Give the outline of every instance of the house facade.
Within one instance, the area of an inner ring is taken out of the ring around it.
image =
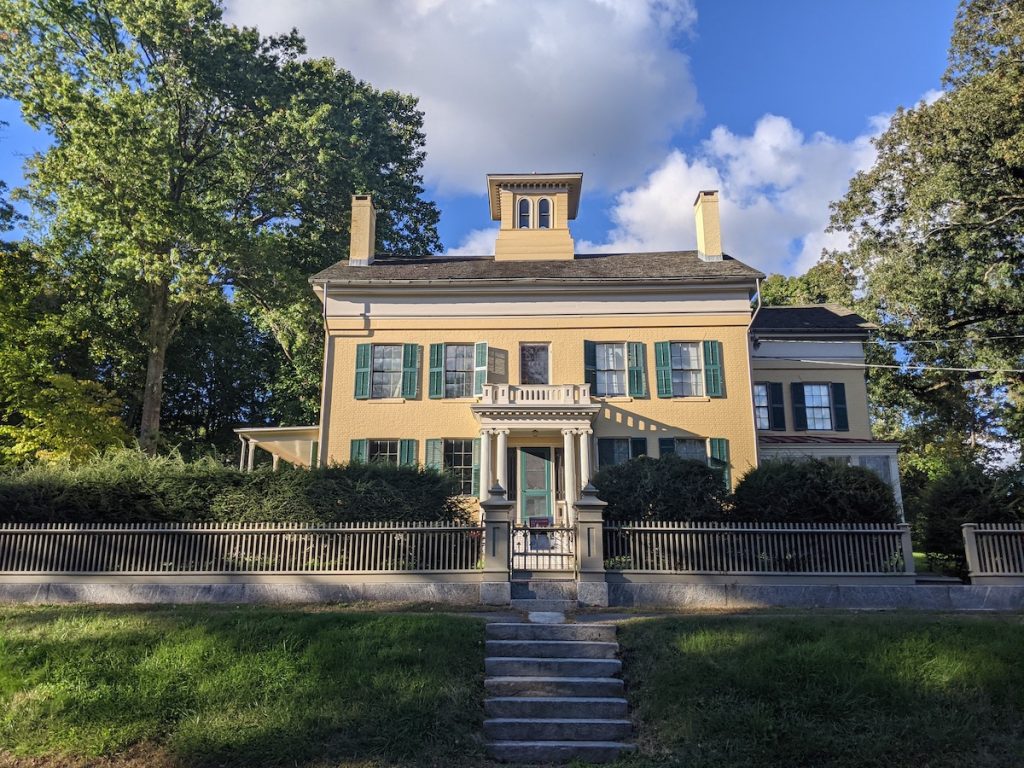
[[[599,468],[642,455],[656,457],[670,452],[718,466],[731,487],[763,458],[778,455],[825,455],[857,462],[870,455],[894,461],[896,446],[871,442],[863,368],[840,368],[804,343],[817,339],[828,353],[855,363],[870,328],[862,319],[840,308],[823,308],[821,317],[807,315],[812,308],[751,309],[762,273],[722,253],[717,192],[700,192],[695,202],[697,250],[648,253],[577,254],[569,225],[580,208],[582,174],[512,174],[487,176],[490,215],[500,224],[493,256],[377,259],[374,251],[375,209],[368,195],[353,198],[350,257],[311,277],[310,283],[324,306],[325,352],[321,422],[316,426],[238,430],[244,448],[240,467],[251,467],[255,448],[303,466],[360,461],[385,461],[441,467],[457,475],[467,496],[479,498],[496,482],[516,501],[517,523],[569,524],[575,497]],[[881,460],[862,462],[880,472]]]

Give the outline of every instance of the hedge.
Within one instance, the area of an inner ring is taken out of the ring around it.
[[[604,518],[609,521],[713,521],[721,518],[727,493],[721,471],[709,468],[704,462],[683,459],[670,453],[657,459],[641,457],[603,469],[595,475],[592,482],[599,490],[597,496],[608,503]]]
[[[187,462],[178,457],[149,457],[137,451],[116,450],[83,465],[34,465],[0,474],[0,522],[235,522],[462,521],[469,519],[469,505],[459,495],[461,486],[452,476],[427,468],[357,463],[314,470],[285,469],[275,473],[266,468],[244,474],[209,459]]]

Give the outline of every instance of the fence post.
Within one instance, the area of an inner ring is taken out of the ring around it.
[[[506,491],[496,482],[489,490],[489,497],[481,503],[484,523],[484,564],[480,592],[481,603],[489,605],[511,605],[510,561],[509,549],[510,543],[510,524],[514,503],[506,499]]]
[[[976,535],[977,523],[964,523],[962,526],[962,533],[964,540],[966,558],[968,569],[968,574],[972,579],[980,573],[981,569],[978,553]]]
[[[603,536],[603,512],[607,504],[596,497],[597,489],[588,482],[575,504],[577,527],[576,545],[578,568],[577,599],[580,606],[609,606],[608,586],[605,579]]]
[[[903,523],[898,524],[901,534],[902,549],[904,561],[904,572],[909,575],[915,575],[916,571],[911,533],[911,524]]]

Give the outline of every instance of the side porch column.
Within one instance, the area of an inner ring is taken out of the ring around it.
[[[480,477],[479,481],[480,499],[481,503],[487,500],[489,496],[491,484],[491,466],[492,462],[491,443],[491,430],[486,428],[481,430],[480,437]]]
[[[585,487],[590,484],[591,474],[591,438],[593,431],[589,428],[579,430],[580,456],[580,475],[579,488]]]
[[[241,473],[246,470],[246,457],[248,444],[245,437],[239,436],[241,447],[239,466],[238,468]]]
[[[566,510],[569,523],[573,517],[572,512],[577,496],[577,488],[575,482],[575,454],[573,447],[575,430],[570,428],[562,429],[564,460],[564,487]]]
[[[247,471],[252,472],[254,468],[254,455],[256,447],[256,441],[251,438],[247,440],[248,444],[247,463]]]

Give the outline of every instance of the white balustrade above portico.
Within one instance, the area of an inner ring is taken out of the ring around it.
[[[481,404],[488,405],[523,405],[532,406],[555,405],[559,406],[570,405],[591,405],[590,384],[537,385],[485,384],[483,388]]]

